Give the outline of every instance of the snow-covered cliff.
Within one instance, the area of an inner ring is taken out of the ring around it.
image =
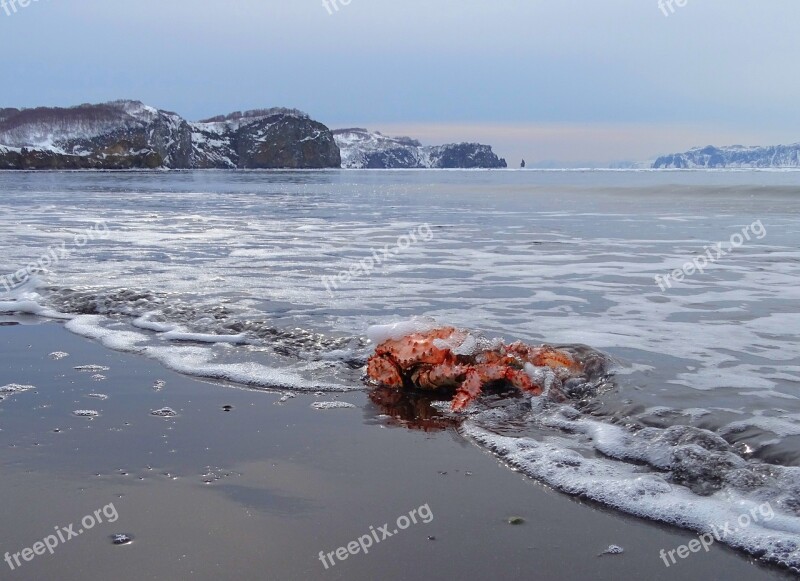
[[[796,144],[758,147],[748,147],[739,145],[719,148],[711,146],[692,149],[684,153],[678,153],[660,157],[653,163],[653,168],[678,168],[682,169],[705,168],[793,168],[800,167],[800,143]]]
[[[138,101],[115,101],[107,103],[66,108],[0,109],[0,144],[12,149],[0,150],[0,168],[48,169],[71,168],[108,168],[115,169],[163,167],[170,168],[307,168],[340,167],[339,153],[329,129],[297,110],[276,108],[234,113],[197,123],[189,123],[177,114],[147,106]]]
[[[342,167],[355,169],[446,168],[506,168],[506,162],[493,153],[491,146],[474,143],[463,143],[438,146],[423,146],[419,141],[406,137],[392,137],[360,128],[339,129],[333,132],[337,144],[341,152]]]

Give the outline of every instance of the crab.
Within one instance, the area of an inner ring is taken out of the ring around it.
[[[501,342],[483,345],[466,331],[450,327],[439,327],[385,340],[379,344],[368,361],[367,376],[379,385],[396,389],[413,388],[427,390],[454,389],[455,395],[451,403],[451,411],[463,411],[479,396],[486,385],[497,382],[507,383],[526,393],[539,397],[546,391],[557,392],[561,382],[583,374],[583,367],[568,353],[547,345],[535,347],[519,342],[506,345]]]

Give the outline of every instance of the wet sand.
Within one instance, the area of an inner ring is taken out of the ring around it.
[[[16,552],[112,503],[119,520],[101,523],[14,570],[0,561],[1,579],[350,579],[646,579],[749,580],[793,578],[789,573],[767,566],[718,544],[666,567],[658,554],[697,539],[697,534],[640,520],[570,498],[517,474],[451,430],[427,432],[397,427],[362,393],[317,396],[253,390],[195,380],[175,373],[142,356],[114,352],[67,332],[60,323],[6,317],[0,320],[0,386],[13,383],[37,387],[0,401],[0,554]],[[398,517],[426,505],[433,516],[429,524],[419,521],[359,553],[325,568],[318,553],[332,553],[389,522],[392,533]],[[357,407],[319,411],[310,406],[316,401],[345,401]],[[115,546],[110,537],[118,532],[134,535],[133,543]],[[151,411],[168,406],[179,414],[173,418],[153,417]],[[93,420],[72,415],[79,408],[99,411]],[[597,556],[612,544],[624,547],[624,554]],[[80,372],[74,366],[104,365],[108,371]],[[60,350],[70,355],[55,361],[48,354]],[[510,516],[522,516],[524,524],[509,525]],[[88,394],[108,395],[103,401]]]

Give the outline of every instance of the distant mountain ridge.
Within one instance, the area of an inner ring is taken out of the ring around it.
[[[373,169],[490,168],[507,168],[506,161],[495,154],[491,146],[474,143],[458,143],[439,146],[424,146],[418,141],[409,137],[394,137],[386,136],[379,132],[371,132],[363,127],[333,130],[335,140],[340,150],[342,159],[342,167],[354,169]]]
[[[150,107],[138,101],[121,100],[99,104],[88,104],[68,108],[0,109],[0,169],[94,169],[171,168],[175,169],[208,168],[299,169],[340,167],[341,161],[338,148],[329,129],[298,110],[281,108],[255,110],[216,117],[203,122],[191,123],[174,113]]]
[[[506,168],[506,162],[493,153],[491,146],[474,143],[457,143],[438,146],[424,146],[417,140],[406,137],[390,137],[358,128],[333,131],[297,109],[279,107],[235,112],[191,123],[174,112],[159,109],[134,100],[119,100],[100,104],[85,104],[73,107],[41,107],[28,109],[0,108],[0,169],[250,169],[383,168]]]
[[[662,156],[656,159],[652,167],[656,169],[733,168],[795,168],[800,167],[800,143],[789,145],[767,146],[745,146],[737,145],[726,147],[719,147],[709,146],[701,148],[695,148],[683,153],[678,153]]]

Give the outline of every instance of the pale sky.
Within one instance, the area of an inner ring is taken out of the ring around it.
[[[650,159],[657,155],[701,145],[794,143],[800,140],[800,79],[797,62],[800,46],[800,3],[796,0],[686,0],[686,5],[660,8],[657,0],[353,0],[329,11],[320,0],[239,0],[232,2],[193,0],[33,0],[25,7],[0,9],[1,106],[70,105],[130,97],[196,119],[241,109],[275,106],[298,107],[332,128],[356,125],[416,137],[429,144],[470,139],[489,143],[515,167],[523,156],[530,163],[552,160],[568,163]]]

